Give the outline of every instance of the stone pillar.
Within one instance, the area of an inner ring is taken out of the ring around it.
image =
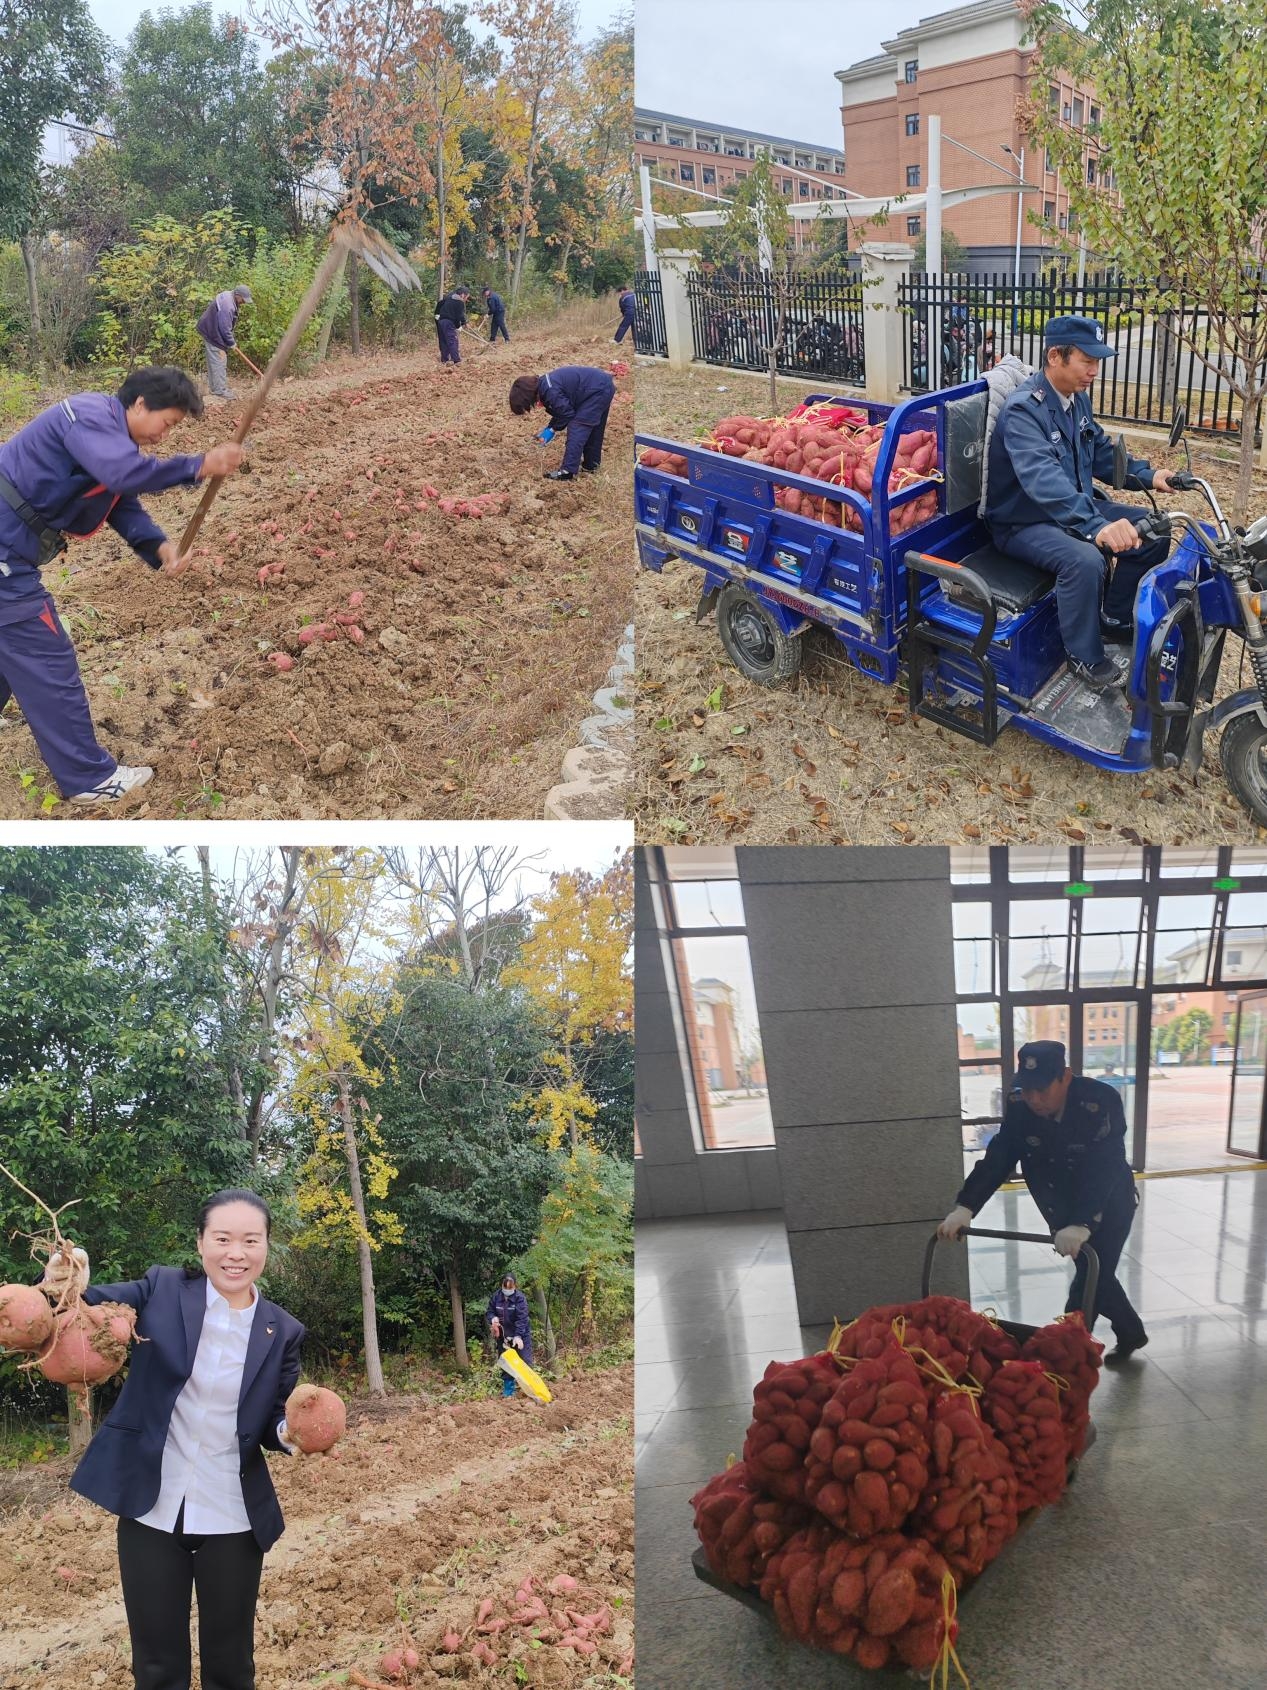
[[[647,878],[645,851],[635,852],[635,1106],[641,1155],[635,1166],[635,1203],[637,1212],[650,1216],[691,1215],[705,1212],[704,1196],[675,1023],[676,1006],[669,991],[655,899],[660,895]]]
[[[867,396],[876,401],[893,404],[899,401],[903,373],[902,336],[910,331],[908,320],[900,309],[899,286],[909,275],[913,254],[912,249],[902,244],[868,242],[861,247],[863,290],[863,314]]]
[[[694,258],[688,254],[660,250],[660,271],[669,365],[675,368],[688,368],[694,360],[695,352],[689,300],[687,295],[686,280],[694,265]]]
[[[916,1298],[928,1236],[950,1208],[963,1181],[949,863],[944,847],[738,848],[737,853],[800,1321],[807,1326],[852,1317],[872,1304]],[[947,1247],[938,1254],[935,1289],[968,1297],[967,1252]]]

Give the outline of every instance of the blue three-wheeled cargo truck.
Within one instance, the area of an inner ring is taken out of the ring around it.
[[[911,710],[988,746],[1009,726],[1106,770],[1125,773],[1200,767],[1205,731],[1221,727],[1221,759],[1229,785],[1260,825],[1267,826],[1267,642],[1258,582],[1267,583],[1267,516],[1245,531],[1232,530],[1211,487],[1189,469],[1173,479],[1177,490],[1201,492],[1215,520],[1210,525],[1185,512],[1140,508],[1141,539],[1180,534],[1169,558],[1140,580],[1125,685],[1100,694],[1070,673],[1061,641],[1053,575],[997,551],[979,514],[988,392],[983,379],[889,406],[821,395],[809,401],[846,405],[887,426],[874,469],[872,499],[840,486],[829,495],[858,513],[860,534],[782,509],[775,501],[776,486],[822,497],[824,483],[706,449],[639,434],[637,448],[657,448],[685,459],[685,476],[638,464],[635,473],[635,516],[641,562],[657,572],[671,556],[694,562],[705,572],[697,622],[714,612],[723,645],[740,672],[755,682],[778,685],[799,670],[804,632],[822,626],[861,673],[890,686],[906,673]],[[901,435],[934,428],[942,471],[935,516],[892,534],[894,511],[929,492],[928,480],[887,491]],[[1243,640],[1252,685],[1218,698],[1219,673],[1229,629]],[[1186,420],[1181,410],[1170,433],[1172,447],[1181,441]],[[1130,486],[1119,441],[1117,485]]]

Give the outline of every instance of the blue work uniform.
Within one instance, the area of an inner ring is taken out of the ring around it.
[[[1109,1320],[1120,1343],[1135,1346],[1144,1337],[1144,1328],[1115,1272],[1133,1221],[1138,1197],[1126,1150],[1126,1123],[1121,1094],[1111,1086],[1076,1074],[1071,1081],[1060,1120],[1042,1118],[1028,1107],[1019,1091],[1009,1097],[1001,1128],[963,1185],[956,1202],[976,1214],[1019,1165],[1027,1186],[1053,1233],[1073,1224],[1087,1227],[1101,1266],[1093,1319],[1103,1315]],[[1081,1308],[1087,1263],[1080,1254],[1066,1307],[1070,1311]]]
[[[562,366],[539,378],[538,399],[550,415],[552,426],[556,433],[566,431],[567,437],[562,469],[575,475],[579,469],[597,470],[601,462],[603,439],[608,415],[615,393],[615,382],[608,372],[592,366]]]
[[[225,352],[236,346],[234,331],[240,305],[233,290],[226,290],[218,293],[201,315],[196,325],[196,331],[204,341]]]
[[[1067,411],[1041,370],[1017,387],[1004,402],[990,445],[985,519],[998,550],[1055,574],[1058,616],[1064,647],[1073,659],[1092,666],[1104,659],[1099,607],[1107,560],[1093,539],[1105,525],[1121,517],[1138,522],[1141,507],[1117,503],[1094,491],[1094,480],[1112,480],[1114,444],[1093,417],[1089,395],[1076,392]],[[1103,614],[1122,626],[1131,624],[1136,593],[1142,576],[1168,556],[1170,538],[1162,538],[1120,555],[1104,597]],[[1151,486],[1153,470],[1146,460],[1130,459],[1128,473]]]
[[[633,290],[627,289],[620,292],[619,301],[621,312],[621,321],[614,338],[617,343],[623,340],[624,336],[633,329],[634,325],[636,308],[636,297]]]
[[[41,581],[40,568],[64,549],[64,537],[86,538],[107,522],[151,568],[160,568],[159,549],[166,536],[141,505],[139,494],[195,483],[202,475],[202,456],[155,457],[141,451],[128,435],[125,408],[117,397],[100,392],[75,395],[41,412],[0,447],[0,519],[0,709],[15,696],[57,786],[65,797],[87,792],[112,775],[118,763],[97,741],[74,648]],[[14,507],[14,500],[27,506],[26,522]]]
[[[529,1314],[525,1294],[517,1289],[508,1294],[500,1285],[489,1300],[486,1316],[491,1330],[491,1321],[496,1317],[501,1323],[500,1339],[496,1340],[499,1355],[516,1337],[522,1339],[521,1357],[531,1367],[533,1356]],[[515,1393],[516,1383],[512,1376],[502,1371],[502,1394],[509,1397]]]
[[[435,314],[440,352],[441,363],[461,364],[458,330],[466,325],[467,319],[465,302],[458,294],[451,292],[440,301]]]
[[[506,308],[502,297],[492,290],[487,296],[487,306],[490,322],[490,342],[495,341],[499,333],[508,343],[510,338],[506,328],[505,315]]]

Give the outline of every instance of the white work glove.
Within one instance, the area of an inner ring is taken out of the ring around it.
[[[516,1337],[511,1341],[517,1350],[522,1351],[524,1346],[522,1338]]]
[[[1090,1229],[1082,1225],[1069,1225],[1058,1230],[1054,1235],[1053,1241],[1055,1249],[1060,1255],[1072,1258],[1076,1257],[1081,1248],[1090,1238]]]
[[[72,1286],[81,1293],[88,1286],[90,1265],[88,1254],[81,1248],[72,1246],[72,1262],[67,1262],[60,1253],[53,1256],[46,1265],[42,1284],[60,1297]]]
[[[972,1211],[964,1206],[958,1205],[949,1213],[938,1228],[938,1238],[945,1240],[958,1240],[964,1230],[970,1226],[974,1217]]]

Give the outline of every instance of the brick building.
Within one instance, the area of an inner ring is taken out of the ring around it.
[[[650,166],[654,174],[702,193],[724,195],[749,173],[750,163],[764,150],[770,154],[781,191],[787,199],[809,201],[841,197],[845,155],[839,150],[746,129],[704,123],[694,119],[635,109],[635,152],[638,162]]]
[[[850,191],[870,195],[920,191],[927,186],[927,116],[934,113],[942,119],[941,177],[943,190],[1003,181],[1005,171],[1015,174],[1024,139],[1018,123],[1018,107],[1029,91],[1031,49],[1023,44],[1028,27],[1015,0],[979,0],[924,19],[883,44],[883,52],[835,72],[840,85],[845,148],[844,184]],[[946,208],[942,224],[968,248],[973,273],[1012,272],[1016,237],[1016,195],[1002,194]],[[1069,183],[1053,168],[1054,160],[1027,148],[1024,177],[1042,190],[1023,197],[1022,270],[1034,274],[1054,247],[1056,234],[1069,228]],[[1064,83],[1049,85],[1046,98],[1069,126],[1086,131],[1081,170],[1090,182],[1101,174],[1094,136],[1101,112],[1093,90]],[[915,244],[925,231],[924,214],[897,206],[876,238]],[[950,137],[1001,166],[1000,172],[947,143]],[[1029,213],[1040,214],[1053,230],[1052,237],[1029,222]]]

